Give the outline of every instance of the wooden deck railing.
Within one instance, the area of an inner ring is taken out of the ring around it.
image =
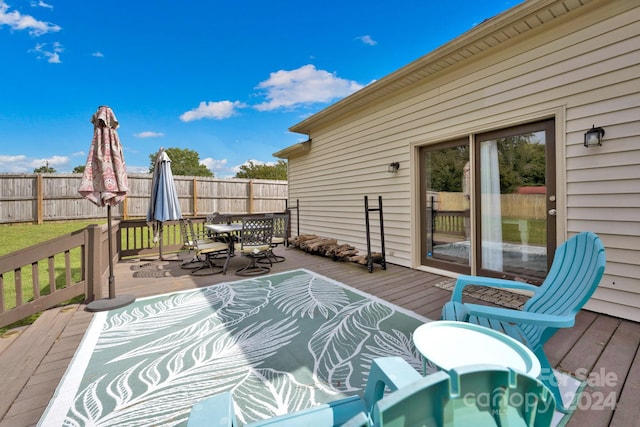
[[[465,223],[465,219],[468,219],[470,214],[469,210],[450,211],[430,210],[431,219],[430,223],[432,235],[439,235],[460,237],[464,238],[466,233]]]
[[[86,228],[0,257],[0,327],[5,326],[84,294],[87,300],[92,300],[101,293],[101,286],[108,273],[108,243],[107,226],[92,225]]]
[[[0,327],[8,325],[81,295],[85,295],[85,302],[90,302],[103,295],[102,291],[108,280],[108,228],[106,224],[101,226],[91,225],[86,228],[0,257]],[[129,257],[159,256],[159,242],[154,242],[155,230],[145,220],[125,220],[112,222],[112,240],[114,262]],[[183,241],[178,221],[165,221],[163,225],[162,253],[176,252],[183,247]],[[243,217],[260,216],[265,214],[231,214],[227,216],[229,222],[240,221]],[[199,232],[204,232],[205,217],[191,217],[193,222]]]

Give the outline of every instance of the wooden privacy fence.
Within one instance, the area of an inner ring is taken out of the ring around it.
[[[102,218],[106,217],[106,210],[96,206],[79,195],[78,190],[83,174],[57,174],[0,174],[0,224],[27,222],[40,224],[47,221],[72,220]],[[181,176],[173,176],[183,216],[196,216],[214,212],[237,213],[250,213],[281,212],[285,210],[288,191],[288,181],[233,179],[219,179],[207,177]],[[112,217],[125,219],[146,217],[151,192],[152,174],[128,174],[130,191],[124,202],[112,208]]]

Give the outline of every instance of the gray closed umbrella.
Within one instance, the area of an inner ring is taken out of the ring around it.
[[[101,311],[121,307],[133,302],[134,298],[130,296],[115,297],[115,280],[113,270],[111,208],[124,200],[129,190],[125,164],[122,147],[116,130],[119,124],[112,109],[107,106],[100,106],[91,120],[94,126],[93,136],[82,180],[78,191],[82,196],[98,206],[107,208],[108,234],[109,293],[109,299],[92,301],[86,308],[90,311]]]
[[[163,240],[163,223],[166,221],[177,220],[182,218],[181,210],[171,167],[171,160],[163,148],[161,148],[156,158],[152,180],[152,188],[150,202],[147,217],[148,222],[155,222],[154,226],[157,231],[159,243],[159,258],[163,261],[163,254],[162,250]]]

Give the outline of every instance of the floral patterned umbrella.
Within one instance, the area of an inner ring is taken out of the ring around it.
[[[89,152],[83,178],[79,190],[80,194],[98,206],[114,206],[123,201],[129,190],[124,158],[119,138],[116,130],[119,124],[111,108],[106,106],[100,106],[98,110],[93,116],[91,121],[94,125],[94,131],[93,138]]]
[[[133,297],[127,296],[116,298],[115,293],[115,283],[113,271],[111,208],[124,200],[129,190],[124,158],[121,144],[116,130],[119,124],[111,108],[106,106],[100,106],[90,121],[94,124],[94,132],[82,180],[78,191],[82,196],[98,206],[107,206],[108,227],[109,271],[109,301],[105,303],[99,300],[91,302],[86,308],[91,311],[100,311],[120,307],[133,302]]]

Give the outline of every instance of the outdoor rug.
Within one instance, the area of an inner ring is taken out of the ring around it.
[[[40,426],[185,426],[192,405],[209,396],[226,391],[233,391],[237,417],[240,423],[295,411],[362,392],[373,358],[400,355],[418,371],[422,370],[422,359],[412,343],[412,332],[428,319],[308,270],[301,269],[283,273],[214,285],[210,287],[140,299],[121,309],[96,313],[70,365],[40,421]],[[575,392],[580,382],[570,388]]]

